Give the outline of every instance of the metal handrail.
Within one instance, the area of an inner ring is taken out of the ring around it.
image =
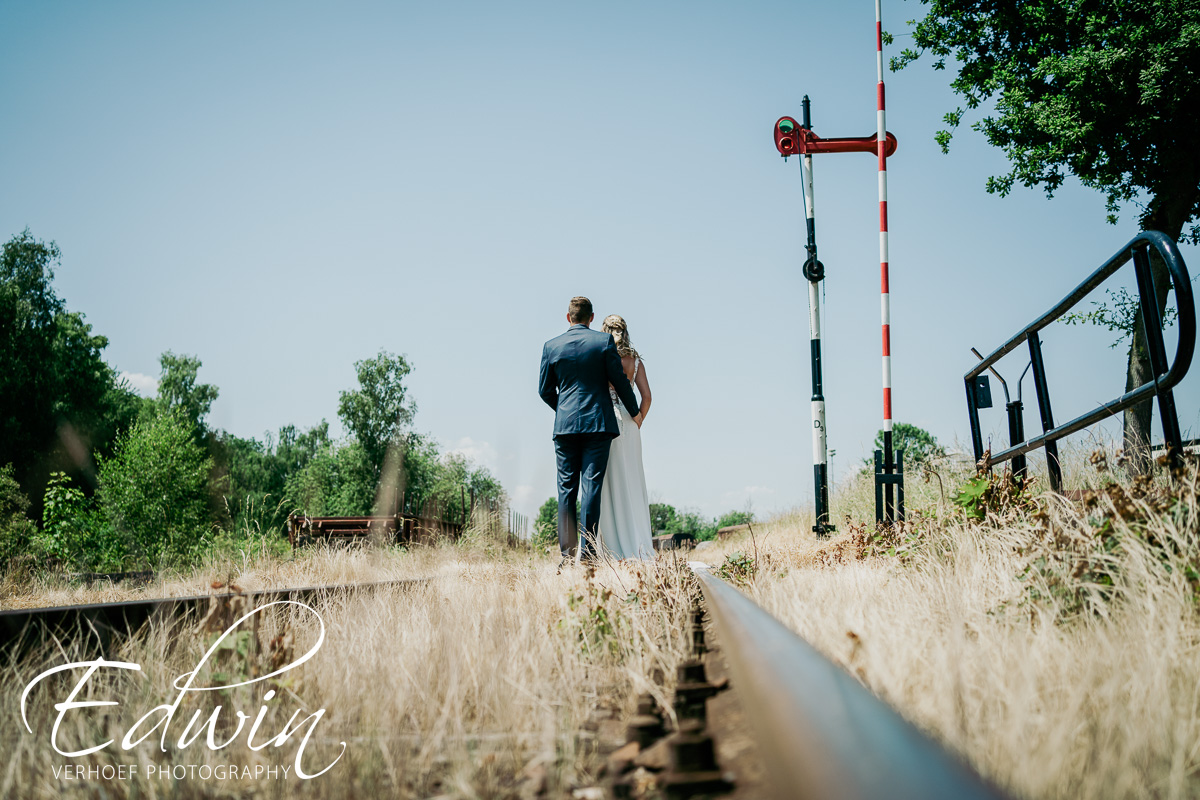
[[[1196,331],[1196,317],[1190,277],[1175,241],[1159,231],[1144,231],[1136,236],[1049,311],[1037,318],[967,372],[965,376],[972,440],[976,460],[983,460],[984,454],[974,384],[976,378],[1023,343],[1028,343],[1043,430],[1041,434],[1020,443],[1011,442],[1008,448],[989,456],[987,466],[996,464],[1045,446],[1049,457],[1052,489],[1059,490],[1061,483],[1061,473],[1057,461],[1056,441],[1156,395],[1159,399],[1165,438],[1172,449],[1177,449],[1181,438],[1171,390],[1186,375],[1194,355]],[[1159,317],[1150,267],[1149,250],[1152,246],[1162,257],[1175,292],[1178,312],[1179,337],[1173,362],[1168,367],[1161,325],[1142,322],[1154,376],[1147,383],[1061,425],[1054,426],[1038,333],[1066,313],[1132,259],[1135,265],[1142,308],[1150,310],[1149,318],[1157,321]]]
[[[739,591],[700,568],[695,573],[700,582],[737,691],[770,774],[777,798],[845,798],[849,800],[937,800],[999,800],[1006,796],[863,687],[854,679]]]

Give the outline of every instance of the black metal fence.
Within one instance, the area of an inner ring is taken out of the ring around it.
[[[1010,447],[988,457],[987,466],[1021,458],[1014,466],[1023,465],[1023,455],[1035,449],[1045,448],[1051,489],[1061,492],[1062,476],[1056,441],[1157,395],[1167,452],[1174,461],[1180,459],[1182,438],[1172,390],[1188,372],[1195,348],[1196,318],[1190,277],[1175,242],[1158,231],[1146,231],[1135,237],[1061,301],[982,360],[964,376],[975,460],[980,461],[985,457],[978,410],[991,407],[990,385],[984,372],[1022,344],[1027,344],[1043,433],[1025,440],[1019,399],[1015,411],[1009,402]],[[1152,375],[1148,382],[1060,426],[1054,422],[1039,332],[1064,315],[1132,258],[1142,312],[1141,318]],[[1151,247],[1162,258],[1177,299],[1179,338],[1173,363],[1168,363],[1151,265]]]

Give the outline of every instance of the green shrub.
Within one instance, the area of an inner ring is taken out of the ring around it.
[[[703,541],[710,540],[715,538],[717,528],[713,521],[703,519],[697,511],[680,511],[670,520],[666,528],[665,533],[673,535],[692,535],[696,541]]]
[[[723,515],[716,521],[715,526],[717,530],[727,527],[748,524],[754,522],[754,514],[749,511],[730,511]]]
[[[56,472],[51,475],[44,496],[42,529],[35,539],[36,549],[39,554],[81,570],[104,572],[115,572],[123,569],[131,551],[128,537],[121,536],[92,499],[86,497],[80,489],[72,485],[66,473]]]
[[[102,460],[100,466],[99,507],[114,531],[128,543],[131,560],[154,567],[162,560],[191,560],[198,554],[210,526],[207,496],[208,477],[213,463],[193,437],[193,425],[177,412],[163,411],[140,421],[119,438],[112,458]]]
[[[376,482],[373,471],[364,449],[357,442],[341,446],[331,446],[318,453],[301,469],[288,477],[284,493],[286,511],[307,514],[311,516],[359,516],[373,513],[376,493]]]
[[[11,463],[0,467],[0,564],[8,565],[12,561],[22,556],[31,555],[31,543],[37,531],[35,523],[26,516],[30,503],[13,476],[14,467]]]

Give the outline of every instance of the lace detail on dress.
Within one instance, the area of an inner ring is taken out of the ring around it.
[[[622,405],[616,389],[610,384],[609,388],[610,396],[614,405],[618,406]],[[640,367],[640,358],[635,361],[635,366],[633,378],[631,380],[631,384],[636,379],[639,367]]]

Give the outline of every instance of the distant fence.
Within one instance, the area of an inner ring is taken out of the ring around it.
[[[983,359],[964,376],[975,461],[985,459],[978,409],[991,407],[990,385],[984,371],[992,369],[996,361],[1027,342],[1043,434],[1024,441],[1020,402],[1009,403],[1010,447],[987,457],[987,467],[1014,459],[1014,472],[1024,472],[1024,454],[1034,449],[1045,448],[1051,488],[1058,493],[1062,489],[1062,475],[1056,441],[1157,395],[1167,454],[1177,463],[1181,455],[1183,442],[1172,390],[1188,372],[1195,348],[1196,320],[1190,277],[1174,240],[1158,231],[1144,231],[1128,243],[1053,308],[1023,328],[1005,344]],[[1152,368],[1149,382],[1060,426],[1054,423],[1039,332],[1064,315],[1131,259],[1134,263],[1139,297],[1144,315],[1140,319]],[[1168,365],[1150,258],[1151,247],[1161,256],[1176,295],[1179,335],[1174,361]]]

